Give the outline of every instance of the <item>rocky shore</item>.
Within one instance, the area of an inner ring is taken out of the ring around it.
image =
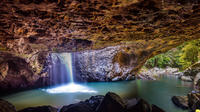
[[[155,105],[152,104],[152,105],[142,99],[134,99],[128,100],[128,101],[121,98],[121,97],[114,93],[110,92],[108,92],[105,96],[101,95],[93,96],[86,100],[81,102],[64,106],[60,109],[50,106],[46,106],[32,107],[27,108],[17,111],[16,110],[14,106],[8,102],[3,100],[0,100],[0,112],[165,112],[165,111]]]
[[[200,70],[194,69],[187,69],[184,71],[179,71],[179,69],[177,68],[173,68],[169,67],[165,68],[159,68],[155,67],[150,69],[145,68],[141,69],[137,77],[138,79],[151,80],[157,80],[155,79],[161,75],[169,75],[174,76],[184,81],[193,82],[194,80],[194,84],[197,84],[199,79],[200,79]]]
[[[178,77],[180,77],[184,74],[181,72],[179,72],[178,68],[173,68],[169,67],[165,68],[159,68],[155,67],[150,69],[145,68],[141,69],[139,73],[138,74],[137,79],[150,80],[155,80],[161,75],[172,75]]]

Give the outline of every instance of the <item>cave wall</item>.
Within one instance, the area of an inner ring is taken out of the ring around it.
[[[117,54],[118,53],[122,51],[121,47],[119,46],[115,46],[113,47],[109,47],[99,50],[90,50],[79,52],[74,53],[74,57],[75,64],[74,62],[75,70],[75,76],[76,74],[81,77],[77,77],[77,80],[88,81],[88,82],[93,81],[110,81],[127,80],[131,78],[131,76],[134,76],[134,74],[131,74],[132,67],[130,66],[121,66],[117,61],[116,63],[114,59]],[[129,59],[129,57],[124,57],[127,59]]]

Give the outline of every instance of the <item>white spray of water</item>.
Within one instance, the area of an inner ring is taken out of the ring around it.
[[[64,70],[66,69],[68,72],[65,72],[59,71],[59,73],[65,73],[64,75],[62,74],[64,77],[61,78],[65,78],[68,77],[69,79],[69,83],[67,84],[54,87],[46,89],[42,89],[42,90],[47,92],[50,93],[54,94],[59,93],[74,93],[78,92],[83,93],[97,93],[97,91],[91,89],[86,86],[85,86],[78,84],[75,83],[73,77],[73,71],[72,54],[70,53],[54,53],[53,56],[59,58],[60,61],[62,65],[66,65],[65,66],[65,69],[62,69],[56,68],[58,70]],[[52,74],[57,76],[57,73],[54,74]]]

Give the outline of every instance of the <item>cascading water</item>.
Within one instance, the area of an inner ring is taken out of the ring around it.
[[[69,53],[52,53],[51,56],[51,64],[49,72],[50,80],[51,78],[52,85],[58,84],[62,84],[62,85],[55,87],[46,89],[42,89],[45,91],[49,93],[72,93],[76,92],[91,93],[95,93],[98,91],[95,91],[85,86],[78,84],[77,85],[74,81],[73,74],[73,57],[72,59],[73,54]]]
[[[58,55],[60,56],[59,57],[62,61],[64,65],[68,71],[67,74],[68,72],[67,76],[69,77],[69,82],[73,83],[74,82],[73,75],[72,61],[72,54],[70,53],[62,53]]]
[[[72,83],[74,82],[73,77],[72,59],[72,54],[70,53],[52,53],[51,56],[51,65],[49,71],[49,75],[51,80],[51,84],[53,85],[58,84],[62,84],[71,82]]]

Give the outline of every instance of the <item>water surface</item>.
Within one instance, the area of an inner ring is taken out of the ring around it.
[[[175,95],[187,95],[192,89],[192,83],[190,82],[184,82],[172,76],[162,76],[158,80],[154,81],[142,80],[129,81],[115,82],[99,82],[87,83],[81,84],[77,86],[69,86],[65,91],[65,85],[63,85],[62,91],[57,90],[58,88],[54,87],[50,88],[44,88],[31,90],[18,93],[7,96],[2,98],[10,102],[16,106],[17,110],[23,109],[23,108],[32,106],[51,105],[59,108],[65,105],[78,102],[82,100],[84,100],[94,95],[104,95],[109,91],[115,92],[125,99],[130,99],[136,97],[141,97],[148,101],[149,103],[154,104],[160,107],[166,111],[167,112],[187,112],[187,110],[183,110],[176,107],[171,101],[171,97]],[[80,90],[76,91],[69,90],[75,88],[79,88],[79,87],[83,89],[84,91]],[[51,90],[56,90],[54,91],[52,92]]]

